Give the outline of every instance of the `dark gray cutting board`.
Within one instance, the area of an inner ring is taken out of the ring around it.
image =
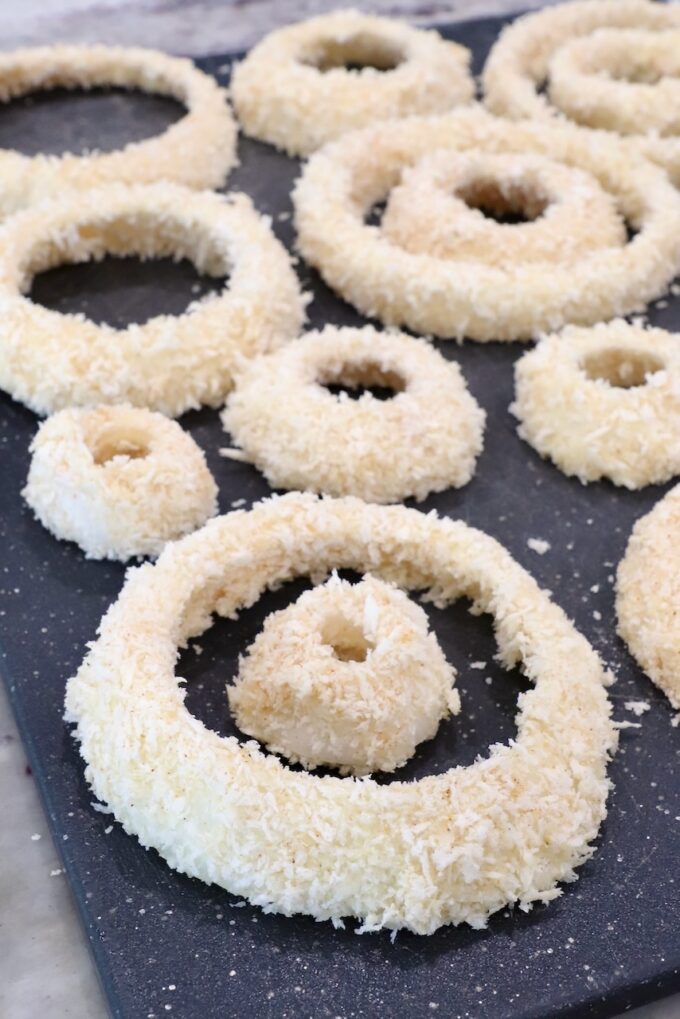
[[[78,666],[101,616],[123,583],[123,567],[85,561],[75,546],[58,542],[37,524],[20,499],[36,417],[0,395],[1,478],[0,497],[2,671],[57,843],[81,912],[112,1013],[130,1019],[168,1015],[188,1017],[472,1017],[604,1016],[680,989],[680,792],[677,779],[680,730],[671,728],[671,707],[641,673],[614,634],[612,578],[632,525],[664,493],[661,487],[630,494],[605,483],[583,487],[540,460],[518,437],[507,409],[512,397],[512,365],[522,346],[441,344],[444,354],[460,363],[473,393],[488,413],[486,446],[471,484],[430,498],[422,508],[461,518],[497,536],[562,605],[619,676],[612,693],[618,719],[637,720],[623,706],[625,699],[647,699],[651,706],[638,729],[625,729],[611,773],[615,786],[595,857],[559,900],[528,913],[502,911],[483,932],[446,928],[425,939],[401,932],[393,945],[387,933],[361,936],[307,919],[267,916],[220,890],[177,875],[92,806],[81,759],[61,718],[65,680]],[[461,605],[431,614],[441,645],[458,670],[464,713],[441,730],[395,778],[411,778],[471,762],[493,742],[510,738],[521,676],[502,673],[492,662],[494,643],[489,619],[474,619]],[[96,143],[111,146],[159,131],[177,114],[172,102],[115,94],[100,96],[50,96],[13,104],[0,113],[0,145],[16,144],[28,151]],[[53,308],[80,310],[120,325],[163,311],[179,313],[194,295],[198,277],[186,264],[107,261],[97,266],[59,268],[37,279],[32,295]],[[297,583],[265,598],[237,622],[220,622],[199,641],[204,653],[183,653],[177,671],[189,678],[187,706],[210,726],[232,733],[223,685],[268,612],[289,602],[304,586]],[[264,145],[242,141],[240,165],[229,185],[249,192],[285,244],[292,245],[289,193],[298,166]],[[220,458],[216,450],[226,442],[215,411],[187,414],[182,421],[204,448],[220,488],[223,511],[236,499],[258,500],[269,490],[254,468]],[[359,317],[325,288],[315,275],[300,266],[303,283],[314,288],[311,323],[358,323]],[[486,21],[455,26],[449,34],[474,48],[478,68],[501,23]],[[670,298],[667,308],[650,312],[653,323],[680,330],[680,300]],[[552,548],[542,558],[526,546],[530,537],[549,539]],[[223,80],[228,72],[225,57],[202,62]],[[470,670],[471,661],[487,661],[484,671]]]

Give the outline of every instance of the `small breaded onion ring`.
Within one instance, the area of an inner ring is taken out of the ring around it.
[[[304,317],[304,303],[289,257],[246,196],[196,192],[168,183],[130,187],[114,185],[40,204],[15,215],[0,227],[0,387],[41,415],[69,406],[125,402],[148,407],[174,416],[203,404],[218,405],[230,388],[235,360],[269,350],[298,333]],[[230,275],[222,292],[193,304],[180,316],[158,316],[120,330],[95,323],[81,315],[64,315],[33,303],[26,295],[34,275],[56,265],[101,259],[104,255],[189,258],[199,271],[215,277]]]
[[[654,507],[651,511],[636,522],[617,572],[616,603],[619,633],[646,674],[667,696],[674,707],[680,710],[680,485],[676,485]]]
[[[550,64],[549,96],[552,101],[562,112],[581,125],[611,130],[624,135],[639,135],[642,124],[646,133],[662,136],[678,135],[680,125],[680,18],[675,31],[654,32],[634,30],[599,29],[591,35],[568,42],[556,52]]]
[[[485,415],[467,389],[458,365],[445,359],[427,343],[402,334],[379,332],[372,327],[344,328],[328,326],[319,332],[311,332],[271,355],[253,360],[238,371],[235,385],[221,417],[225,427],[274,488],[299,489],[335,495],[355,495],[372,502],[397,502],[411,496],[422,499],[429,493],[469,483],[482,448]],[[370,391],[353,400],[343,391],[337,397],[324,386],[341,382],[349,387],[361,385],[390,387],[396,391],[391,399],[379,400]]]
[[[674,3],[667,4],[637,0],[577,0],[522,16],[504,29],[492,48],[482,74],[486,106],[494,113],[517,121],[526,118],[544,120],[567,114],[578,124],[596,126],[626,133],[629,148],[654,160],[667,170],[676,184],[680,183],[680,138],[663,135],[658,123],[678,125],[677,86],[666,79],[654,84],[643,81],[657,70],[663,76],[672,48],[677,56],[677,32],[680,28],[680,7]],[[609,70],[633,77],[633,81],[614,81],[605,73]],[[673,104],[674,116],[668,108],[669,99]],[[540,89],[547,82],[546,95]],[[670,65],[678,63],[675,55]]]
[[[129,571],[122,593],[101,622],[98,639],[66,690],[67,719],[75,722],[87,779],[97,797],[144,846],[156,848],[172,868],[225,888],[270,912],[310,914],[318,920],[362,917],[364,930],[406,927],[423,935],[451,922],[483,927],[490,914],[512,902],[550,901],[592,852],[591,845],[606,811],[608,757],[617,742],[605,686],[609,679],[596,652],[540,587],[494,539],[466,525],[407,508],[373,506],[352,498],[335,500],[294,493],[211,521],[200,532],[167,546],[157,563]],[[367,572],[405,588],[425,588],[440,606],[466,595],[478,611],[494,614],[500,659],[509,667],[521,663],[535,687],[519,697],[518,735],[509,745],[494,745],[485,759],[413,782],[384,784],[289,771],[277,757],[209,730],[187,711],[175,667],[177,646],[210,627],[213,612],[231,617],[265,591],[297,576],[323,577],[335,567]]]
[[[339,768],[342,774],[364,775],[376,771],[392,772],[412,756],[418,744],[435,736],[440,721],[449,713],[458,714],[461,700],[454,688],[455,672],[444,656],[422,608],[393,586],[368,575],[355,586],[334,576],[325,584],[303,593],[296,603],[267,617],[262,630],[241,660],[235,684],[227,687],[230,707],[240,730],[264,743],[268,749],[308,768],[327,766]]]
[[[664,291],[680,265],[680,196],[661,169],[636,156],[622,142],[565,125],[510,121],[495,118],[476,107],[433,118],[409,118],[350,133],[311,156],[293,192],[299,248],[304,257],[338,293],[366,315],[442,338],[470,338],[483,341],[525,339],[571,322],[586,325],[635,310]],[[639,232],[626,246],[600,249],[571,264],[531,263],[503,270],[468,260],[440,259],[428,254],[412,254],[390,241],[381,229],[363,221],[375,204],[386,200],[405,170],[436,149],[490,153],[539,154],[589,173],[616,202],[620,212]]]
[[[660,329],[646,329],[620,320],[586,329],[568,327],[562,333],[545,337],[515,364],[515,401],[510,409],[519,420],[518,434],[568,475],[575,475],[584,483],[605,478],[630,490],[664,482],[680,473],[680,337]]]
[[[457,44],[443,39],[437,32],[414,28],[401,21],[367,15],[355,10],[340,10],[276,30],[265,37],[234,70],[230,91],[240,121],[246,134],[271,143],[292,155],[307,155],[334,137],[380,120],[414,114],[440,113],[474,98],[474,84],[469,72],[470,51]],[[365,65],[358,70],[345,68],[346,63]]]
[[[382,221],[384,235],[406,250],[441,258],[468,259],[505,269],[532,262],[571,263],[600,248],[625,244],[626,228],[613,199],[590,174],[539,155],[526,155],[439,151],[404,171],[401,182],[390,194]],[[516,224],[497,222],[485,215],[487,209],[497,214],[522,213],[529,221]]]
[[[138,555],[159,555],[166,543],[200,527],[217,512],[217,488],[199,446],[180,426],[162,415],[146,410],[123,405],[62,410],[42,423],[31,444],[32,455],[27,484],[22,494],[40,522],[59,539],[77,542],[88,558],[125,560]]]
[[[123,149],[107,153],[26,156],[11,150],[0,150],[0,215],[6,215],[34,201],[61,196],[65,188],[83,189],[111,183],[149,183],[165,179],[197,189],[221,187],[236,161],[236,126],[224,92],[212,77],[199,70],[191,61],[169,56],[153,50],[103,46],[58,45],[15,50],[0,54],[0,103],[34,91],[62,87],[70,89],[108,86],[135,89],[176,98],[188,108],[185,115],[160,135],[126,145]]]

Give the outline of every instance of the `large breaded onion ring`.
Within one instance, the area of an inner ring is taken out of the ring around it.
[[[293,155],[306,155],[347,131],[393,117],[444,112],[474,97],[474,84],[468,70],[470,55],[467,49],[440,36],[437,32],[414,28],[399,20],[371,16],[355,10],[339,10],[276,30],[265,37],[234,70],[230,90],[240,122],[248,135],[271,143]],[[346,69],[345,63],[364,65],[357,69]]]
[[[606,811],[608,757],[616,742],[605,687],[608,677],[596,653],[539,586],[494,539],[462,523],[401,507],[379,507],[351,498],[333,500],[292,493],[210,522],[199,532],[167,547],[156,564],[129,570],[124,590],[102,621],[97,641],[66,690],[67,717],[75,722],[88,780],[95,794],[144,846],[154,846],[173,868],[224,887],[269,911],[310,914],[319,920],[361,916],[364,929],[407,927],[424,935],[444,924],[465,922],[481,928],[491,913],[518,899],[524,906],[558,896],[557,882],[574,880],[574,869],[592,854],[591,845]],[[299,575],[322,577],[336,566],[367,572],[405,588],[427,588],[438,605],[468,595],[478,612],[493,613],[501,661],[508,667],[520,663],[535,686],[520,698],[517,739],[510,745],[495,745],[484,760],[412,783],[378,783],[290,772],[276,757],[263,755],[256,745],[218,736],[189,714],[174,670],[178,645],[209,627],[213,612],[231,617],[267,589]]]
[[[676,137],[680,115],[678,107],[678,86],[670,76],[676,73],[680,9],[676,3],[658,3],[645,0],[577,0],[523,16],[504,29],[489,55],[482,75],[486,105],[493,113],[515,119],[550,119],[557,116],[569,116],[575,124],[624,133],[629,147],[659,163],[680,184],[680,138]]]
[[[399,333],[378,331],[369,326],[354,328],[326,327],[319,332],[310,332],[268,356],[255,359],[238,370],[234,389],[229,396],[221,419],[235,442],[265,475],[273,488],[298,489],[339,496],[352,494],[372,502],[397,502],[412,496],[422,500],[431,492],[468,484],[482,448],[485,415],[469,392],[457,363],[447,361],[426,342]],[[394,388],[392,399],[379,400],[369,390],[356,399],[333,395],[325,386],[336,383]]]
[[[568,475],[575,475],[584,483],[605,478],[631,489],[662,483],[680,473],[680,337],[660,329],[647,329],[620,320],[586,329],[568,327],[559,334],[545,337],[515,364],[515,401],[511,409],[520,422],[519,435]]]
[[[645,673],[667,696],[674,707],[680,710],[680,485],[676,485],[644,516],[637,521],[629,539],[625,554],[618,567],[616,585],[616,608],[618,620],[618,632]]]
[[[304,303],[289,257],[246,196],[195,192],[170,183],[130,186],[114,185],[40,204],[18,213],[0,227],[0,387],[41,415],[73,405],[128,402],[174,416],[203,404],[221,404],[232,383],[232,372],[237,359],[265,352],[298,334],[304,315]],[[33,303],[26,295],[34,275],[58,264],[102,258],[106,254],[124,256],[189,258],[200,272],[217,277],[229,275],[224,290],[191,305],[182,316],[158,316],[118,330],[74,314],[64,315]]]
[[[348,134],[311,156],[295,189],[294,200],[299,249],[307,261],[319,270],[326,282],[364,314],[442,338],[467,337],[481,341],[524,339],[571,323],[588,324],[635,310],[662,293],[680,266],[680,196],[661,169],[634,155],[622,143],[565,125],[507,121],[473,108],[434,118],[406,118]],[[468,260],[440,259],[427,254],[412,254],[389,240],[380,228],[363,221],[375,204],[385,200],[405,170],[436,149],[521,154],[536,153],[588,172],[614,198],[620,213],[639,231],[627,245],[599,249],[572,264],[533,263],[503,270]]]
[[[31,464],[23,496],[42,524],[58,538],[77,542],[88,558],[122,560],[144,555],[157,556],[168,541],[175,540],[200,527],[217,512],[217,488],[201,450],[192,437],[175,422],[148,410],[123,405],[63,410],[44,421],[31,443]]]
[[[0,150],[0,215],[6,215],[34,201],[61,196],[66,187],[81,190],[110,183],[150,183],[165,179],[197,189],[221,187],[236,161],[236,126],[223,89],[190,61],[147,49],[95,46],[59,45],[22,49],[0,54],[0,103],[30,92],[58,87],[87,89],[102,86],[113,86],[171,96],[187,106],[187,113],[160,135],[126,145],[123,149],[104,153],[25,156],[12,150]]]

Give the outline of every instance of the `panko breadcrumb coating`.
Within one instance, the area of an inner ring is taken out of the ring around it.
[[[103,86],[142,90],[149,93],[171,96],[187,107],[187,113],[160,135],[129,144],[117,151],[102,153],[26,156],[12,150],[0,150],[0,216],[46,198],[61,198],[66,189],[82,190],[112,183],[140,184],[166,180],[197,189],[222,187],[236,160],[236,125],[224,91],[211,76],[200,71],[190,60],[172,57],[154,50],[103,46],[57,45],[22,49],[0,54],[0,103],[34,91],[56,88],[87,89]]]
[[[678,32],[680,28],[680,5],[642,0],[577,0],[521,16],[503,30],[489,53],[482,77],[486,105],[493,113],[516,120],[529,118],[543,121],[570,117],[577,126],[607,128],[612,136],[623,131],[629,151],[652,159],[669,172],[676,184],[680,183],[680,140],[677,136],[677,84],[670,75],[677,74]]]
[[[558,882],[575,880],[575,869],[588,859],[607,806],[607,761],[617,741],[605,688],[609,678],[596,652],[551,599],[495,540],[463,523],[405,508],[369,505],[353,498],[335,500],[294,493],[215,519],[194,535],[167,546],[157,563],[129,570],[123,591],[102,621],[98,638],[66,690],[66,718],[75,723],[88,781],[96,796],[145,847],[155,847],[172,868],[225,888],[269,912],[306,913],[320,920],[361,917],[363,930],[403,928],[425,935],[448,923],[484,927],[490,914],[517,901],[524,907],[559,896]],[[477,611],[493,614],[500,659],[508,668],[520,664],[535,686],[520,696],[516,740],[495,747],[473,764],[414,782],[388,784],[290,771],[277,757],[208,729],[186,710],[181,678],[174,674],[178,646],[209,628],[213,612],[231,618],[265,591],[297,576],[324,577],[335,567],[366,572],[406,589],[425,587],[438,606],[467,595]]]
[[[619,320],[587,329],[568,327],[558,334],[545,337],[515,364],[515,401],[510,409],[519,420],[518,434],[543,456],[549,457],[566,474],[576,476],[584,483],[606,478],[630,489],[662,483],[680,473],[680,336]]]
[[[626,229],[612,196],[604,191],[590,174],[539,155],[493,154],[474,152],[458,153],[447,150],[434,153],[404,171],[400,184],[391,191],[381,225],[385,236],[407,251],[445,258],[474,261],[506,269],[533,262],[574,263],[595,250],[626,244]],[[484,213],[488,210],[499,215],[513,213],[526,216],[527,222],[509,223],[497,222]]]
[[[474,83],[469,71],[470,54],[467,49],[440,36],[436,31],[417,29],[395,19],[371,16],[352,9],[336,11],[270,32],[232,72],[231,95],[245,134],[273,144],[291,155],[306,155],[349,130],[381,120],[408,115],[438,113],[474,99]]]
[[[217,488],[203,454],[191,436],[161,414],[127,406],[105,406],[89,409],[66,409],[43,421],[31,445],[31,461],[27,484],[22,493],[38,520],[58,538],[77,542],[88,558],[123,560],[142,555],[158,556],[165,544],[198,528],[217,512]]]
[[[219,406],[231,386],[236,360],[271,350],[299,333],[304,317],[304,300],[288,254],[273,235],[268,220],[260,216],[244,194],[199,193],[166,182],[132,187],[115,185],[38,204],[10,218],[0,228],[0,387],[41,415],[70,406],[90,406],[102,403],[131,403],[175,416],[203,405]],[[100,259],[105,255],[189,258],[200,272],[216,277],[229,276],[222,291],[193,303],[182,316],[161,315],[119,330],[75,314],[65,315],[32,302],[27,295],[34,275],[60,264]]]
[[[309,768],[324,766],[337,767],[344,774],[364,775],[378,770],[392,772],[412,756],[418,744],[433,737],[442,718],[461,709],[459,695],[453,688],[456,673],[446,660],[422,608],[395,587],[368,575],[355,586],[333,575],[326,584],[303,593],[294,605],[267,617],[264,627],[241,661],[235,684],[227,687],[230,707],[240,730],[264,743],[269,749]]]
[[[293,193],[299,251],[337,293],[368,317],[440,338],[469,338],[482,341],[527,339],[570,323],[587,325],[641,309],[645,303],[661,295],[680,267],[680,196],[662,170],[636,155],[619,140],[566,125],[501,120],[474,106],[441,117],[404,119],[349,133],[315,153],[306,165]],[[437,150],[499,154],[537,154],[590,174],[638,232],[627,245],[597,249],[573,263],[555,264],[553,260],[502,269],[466,259],[442,258],[408,251],[391,241],[380,227],[364,221],[375,205],[386,200],[407,169]]]
[[[646,674],[667,696],[674,708],[680,709],[680,485],[676,485],[654,507],[651,511],[636,522],[617,572],[616,591],[616,605],[619,633]]]
[[[448,362],[426,342],[399,333],[378,331],[371,327],[345,328],[326,326],[322,331],[308,333],[273,354],[247,363],[237,371],[236,383],[221,417],[225,427],[274,488],[299,489],[335,495],[355,495],[373,502],[397,502],[412,495],[421,500],[431,492],[469,483],[482,448],[485,415],[469,392],[457,363]],[[360,384],[394,388],[392,399],[380,400],[367,390],[354,400],[345,392],[335,396],[323,385],[341,382],[354,387]]]

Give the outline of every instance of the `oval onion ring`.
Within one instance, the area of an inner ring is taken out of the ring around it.
[[[412,756],[418,744],[435,736],[441,718],[460,710],[459,694],[453,688],[456,673],[446,661],[423,610],[399,590],[369,575],[354,586],[334,575],[326,584],[303,593],[294,605],[269,616],[241,663],[235,684],[228,687],[229,704],[239,729],[265,743],[269,750],[311,769],[320,766],[338,767],[343,774],[364,775],[378,770],[392,772]]]
[[[319,16],[275,31],[266,36],[233,71],[231,93],[240,122],[248,135],[271,143],[293,155],[305,155],[346,131],[392,117],[443,112],[474,98],[474,84],[469,72],[470,51],[441,37],[437,32],[417,29],[397,20],[370,16],[351,9]],[[367,65],[358,70],[346,69],[345,63]]]
[[[491,913],[517,900],[524,905],[557,897],[556,883],[575,879],[574,869],[592,854],[591,843],[606,812],[607,760],[617,740],[605,687],[608,677],[597,655],[564,614],[496,541],[467,525],[402,507],[376,507],[352,498],[334,500],[293,493],[211,521],[202,530],[166,547],[157,563],[129,571],[124,589],[101,623],[98,639],[66,690],[67,717],[76,724],[88,782],[128,832],[159,851],[172,868],[221,886],[268,911],[309,914],[320,920],[361,916],[364,930],[407,927],[425,935],[450,922],[482,927]],[[274,756],[208,730],[188,712],[174,669],[177,645],[209,628],[212,612],[231,617],[269,588],[300,575],[323,576],[335,567],[369,572],[404,588],[427,588],[438,605],[468,595],[478,610],[494,614],[500,659],[509,667],[520,662],[536,686],[520,697],[517,738],[509,745],[494,745],[484,760],[415,782],[388,784],[291,772]]]
[[[648,514],[639,519],[635,525],[617,572],[617,600],[618,632],[646,674],[667,696],[674,707],[680,710],[680,484],[669,491]]]
[[[32,456],[27,484],[22,494],[40,522],[58,538],[77,542],[88,558],[126,560],[134,556],[158,555],[166,543],[196,529],[217,512],[217,488],[199,446],[179,425],[160,414],[127,406],[102,406],[93,409],[64,409],[42,423],[31,445]]]
[[[525,339],[569,322],[587,324],[633,311],[662,293],[680,266],[680,196],[661,169],[632,154],[622,143],[568,126],[499,120],[474,107],[436,118],[408,118],[348,134],[312,156],[296,186],[294,197],[299,249],[307,261],[319,270],[327,283],[364,314],[442,338],[467,337],[481,341]],[[504,270],[467,260],[439,259],[427,254],[413,254],[392,243],[378,227],[364,223],[364,216],[398,184],[403,171],[436,149],[543,155],[590,173],[615,200],[621,213],[640,232],[625,246],[597,250],[573,264],[531,263]]]
[[[515,364],[516,398],[511,410],[520,421],[518,432],[539,453],[550,458],[565,474],[577,476],[584,483],[604,478],[631,489],[664,482],[680,473],[680,345],[678,336],[659,329],[646,329],[620,320],[586,329],[569,327],[558,335],[547,336]]]
[[[408,251],[443,258],[468,259],[507,269],[524,262],[572,263],[601,247],[620,246],[626,242],[625,226],[612,199],[589,174],[541,156],[442,151],[431,154],[403,172],[401,183],[391,191],[381,225],[385,236]],[[524,214],[529,222],[513,223],[495,222],[483,213],[487,209],[496,214]]]
[[[123,402],[150,407],[173,416],[200,405],[221,403],[232,383],[232,371],[237,358],[267,351],[299,333],[304,316],[304,302],[287,253],[245,196],[194,192],[169,183],[130,187],[114,185],[36,205],[12,217],[0,227],[0,387],[41,415],[72,405]],[[229,274],[229,280],[221,293],[195,303],[181,316],[161,316],[117,330],[77,315],[63,315],[35,304],[25,295],[35,274],[59,264],[101,258],[105,255],[189,258],[199,271],[217,277]]]
[[[421,500],[430,492],[468,484],[483,444],[484,414],[468,390],[458,365],[447,361],[428,344],[403,334],[381,333],[371,327],[342,329],[327,325],[321,332],[311,332],[271,355],[250,362],[238,370],[235,387],[221,416],[225,427],[275,488],[300,489],[336,495],[352,494],[374,502],[397,502],[412,495]],[[367,391],[355,400],[342,393],[336,398],[324,385],[339,382],[395,388],[394,397],[382,401]]]
[[[489,55],[482,76],[486,105],[493,113],[517,120],[527,118],[544,120],[565,114],[581,125],[591,125],[626,134],[629,147],[661,164],[680,185],[680,137],[664,136],[658,124],[676,135],[678,126],[677,84],[663,77],[677,62],[677,32],[680,28],[680,8],[674,3],[667,4],[637,0],[578,0],[523,16],[504,29]],[[547,96],[539,89],[547,81]],[[674,115],[668,107],[673,102]]]
[[[158,136],[130,144],[117,151],[77,156],[73,154],[26,156],[11,150],[0,150],[0,216],[8,214],[28,204],[49,197],[61,197],[65,188],[83,189],[110,183],[149,183],[165,179],[197,189],[221,187],[236,161],[236,126],[223,89],[189,60],[177,58],[152,50],[103,46],[58,45],[17,50],[0,54],[0,103],[34,91],[58,87],[87,89],[105,85],[171,96],[187,106],[187,114]]]

